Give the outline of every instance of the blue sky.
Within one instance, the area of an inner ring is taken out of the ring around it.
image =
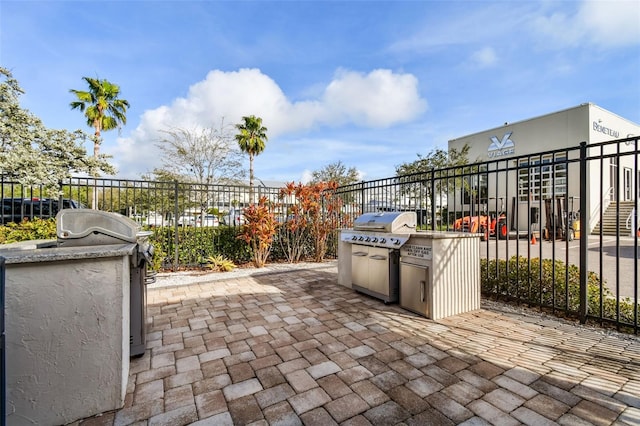
[[[82,76],[103,78],[121,86],[121,97],[130,101],[127,124],[119,131],[105,132],[102,152],[111,154],[122,178],[137,178],[163,163],[156,145],[162,128],[219,127],[222,117],[226,123],[236,123],[248,114],[262,117],[269,136],[265,152],[255,159],[255,176],[266,181],[305,181],[311,172],[338,161],[357,169],[365,180],[393,176],[398,164],[413,161],[435,148],[446,149],[448,140],[491,128],[591,102],[640,124],[640,3],[635,1],[113,1],[1,0],[0,7],[0,65],[9,68],[26,93],[21,98],[21,105],[42,119],[48,128],[91,131],[80,112],[70,110],[71,89],[86,89]]]

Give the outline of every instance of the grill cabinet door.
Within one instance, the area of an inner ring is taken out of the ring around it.
[[[415,265],[400,261],[400,305],[404,308],[423,316],[430,317],[429,306],[430,267],[426,265]]]
[[[370,290],[388,297],[389,295],[389,253],[388,249],[375,247],[370,247],[369,250],[368,272],[369,276],[369,288]]]
[[[366,288],[369,286],[369,275],[368,262],[369,248],[366,246],[357,245],[353,244],[352,247],[352,284]]]

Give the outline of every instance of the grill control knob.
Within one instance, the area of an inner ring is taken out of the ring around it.
[[[386,244],[386,239],[385,238],[381,238],[380,241],[380,243],[384,244],[385,242]]]
[[[394,243],[396,245],[400,245],[400,243],[401,243],[399,239],[396,239]]]
[[[359,238],[355,235],[353,235],[351,239],[354,241],[355,241]]]
[[[359,238],[359,241],[363,241],[364,239],[363,235],[362,237],[361,235]]]
[[[373,239],[372,237],[372,242],[375,243],[378,241],[378,238],[374,237]]]
[[[370,237],[366,237],[365,241],[367,242],[371,241],[371,238]]]

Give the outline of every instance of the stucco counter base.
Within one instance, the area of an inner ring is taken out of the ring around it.
[[[135,248],[135,244],[84,247],[2,250],[0,256],[6,257],[6,298],[5,305],[6,351],[7,420],[10,425],[34,424],[49,425],[64,424],[123,406],[129,371],[129,258]]]

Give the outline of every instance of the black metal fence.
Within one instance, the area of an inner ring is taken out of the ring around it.
[[[353,219],[366,211],[416,211],[420,229],[481,233],[483,292],[493,297],[503,298],[569,315],[577,315],[583,322],[589,319],[639,331],[638,290],[638,206],[640,174],[638,166],[638,138],[630,138],[505,158],[490,161],[359,183],[338,188],[337,194],[342,200],[343,227],[350,227]],[[44,188],[2,181],[3,223],[38,216],[54,216],[58,208],[75,204],[122,213],[147,226],[164,230],[166,238],[173,239],[172,252],[166,255],[175,265],[195,263],[195,258],[178,258],[179,245],[192,243],[196,237],[186,231],[201,228],[225,229],[243,224],[242,209],[264,196],[274,203],[279,221],[286,221],[295,197],[280,197],[280,188],[256,187],[251,192],[248,186],[210,185],[113,179],[75,178],[60,184],[61,195],[50,197]],[[215,237],[199,236],[196,245],[216,245]],[[337,237],[326,256],[335,256]]]

